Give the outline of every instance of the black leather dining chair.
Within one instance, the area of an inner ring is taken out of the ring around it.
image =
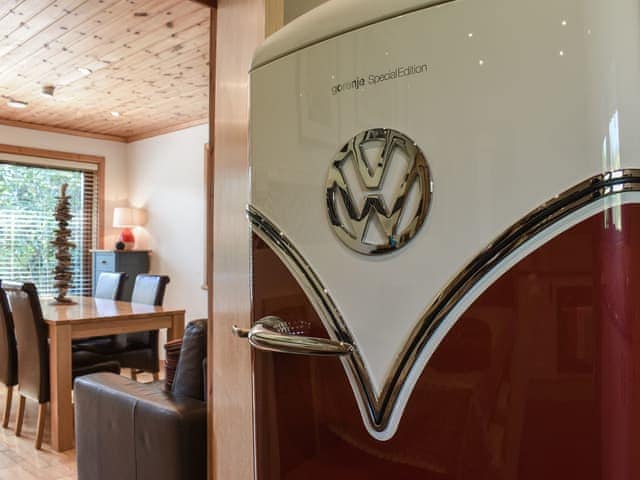
[[[153,331],[141,332],[117,335],[115,341],[111,343],[103,342],[84,343],[77,345],[78,348],[93,354],[99,355],[105,359],[118,361],[122,368],[130,368],[134,381],[140,372],[149,372],[153,374],[154,380],[158,380],[159,370],[159,333],[157,329]],[[136,278],[132,294],[131,303],[135,303],[162,306],[167,285],[171,279],[165,275],[138,274]]]
[[[94,297],[97,298],[113,300],[121,300],[123,288],[127,275],[121,272],[102,272],[99,277],[95,288]]]
[[[18,384],[18,365],[16,340],[12,315],[5,292],[0,287],[0,383],[4,384],[7,389],[4,414],[3,412],[2,428],[8,428],[10,418],[12,401],[14,387]]]
[[[126,273],[118,272],[102,272],[98,278],[94,294],[94,298],[113,300],[121,300],[124,284],[127,277]],[[107,336],[94,337],[86,339],[77,339],[73,340],[73,346],[75,350],[85,350],[89,351],[97,349],[106,348],[112,349],[116,348],[119,340],[118,335],[109,335]]]
[[[34,401],[38,402],[39,406],[35,445],[37,449],[41,449],[46,412],[46,406],[50,399],[49,356],[48,330],[44,321],[36,287],[31,283],[24,283],[4,282],[1,288],[6,294],[11,309],[15,330],[17,345],[19,394],[20,394],[16,427],[16,436],[20,436],[24,417],[25,402],[27,398]],[[118,363],[114,361],[95,362],[93,358],[82,352],[72,352],[72,378],[92,373],[103,372],[120,373],[120,367]]]

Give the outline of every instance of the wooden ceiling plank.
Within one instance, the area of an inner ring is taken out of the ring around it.
[[[134,81],[117,83],[113,81],[103,83],[105,90],[99,91],[100,81],[91,90],[73,89],[62,89],[56,95],[56,104],[72,103],[75,99],[84,98],[83,105],[78,110],[86,109],[94,110],[97,105],[109,103],[113,110],[122,110],[127,111],[129,104],[144,103],[151,103],[158,98],[164,98],[168,95],[184,92],[186,88],[195,87],[204,90],[208,83],[207,66],[207,56],[199,54],[190,59],[185,58],[172,67],[162,68],[161,64],[153,70],[148,70],[145,77],[139,77]],[[55,102],[45,98],[38,98],[34,100],[37,104],[42,104],[48,107]],[[144,80],[152,77],[151,81]]]
[[[99,98],[86,98],[82,105],[74,108],[75,113],[79,115],[85,110],[93,113],[99,105],[103,104],[102,110],[104,115],[108,115],[112,109],[126,113],[133,109],[132,105],[142,105],[147,109],[151,107],[160,110],[165,103],[174,101],[175,98],[184,98],[188,95],[193,96],[194,92],[200,92],[203,97],[207,98],[206,87],[208,83],[208,77],[203,71],[189,70],[190,66],[188,62],[184,65],[186,74],[176,77],[170,77],[169,83],[162,83],[163,76],[153,86],[142,83],[132,85],[126,84],[113,91],[111,95],[103,100]],[[34,100],[29,109],[35,115],[37,107],[41,107],[51,112],[49,116],[58,116],[57,109],[64,108],[68,105],[76,103],[69,101],[55,101],[42,97]],[[204,62],[195,57],[193,61],[193,66],[200,67]],[[158,99],[170,97],[164,101]],[[103,105],[108,100],[109,105]],[[41,114],[42,119],[47,117]],[[23,111],[26,116],[28,111]],[[90,96],[100,96],[92,94]]]
[[[97,72],[89,78],[60,90],[68,94],[86,89],[93,84],[103,84],[110,81],[135,80],[142,78],[146,82],[149,78],[149,71],[160,68],[167,71],[179,65],[186,58],[190,60],[197,56],[204,59],[202,63],[202,69],[204,73],[208,72],[208,45],[204,40],[208,41],[208,27],[206,31],[194,39],[189,39],[189,42],[195,42],[194,47],[190,48],[193,43],[181,43],[187,47],[176,51],[170,47],[159,53],[153,54],[144,53],[135,55],[122,64],[113,65]]]
[[[161,11],[171,13],[170,20],[145,18],[141,22],[133,14],[143,5],[160,8],[161,0],[141,0],[142,3],[128,5],[128,12],[119,10],[126,25],[122,28],[107,11],[93,11],[92,21],[80,23],[67,18],[55,20],[58,27],[64,22],[73,22],[71,30],[56,36],[52,23],[42,24],[38,35],[32,35],[19,47],[3,57],[1,64],[7,58],[20,63],[19,72],[29,65],[29,78],[20,78],[14,73],[0,83],[0,96],[18,92],[31,104],[24,110],[11,110],[0,102],[0,117],[9,117],[13,121],[26,121],[49,124],[54,128],[73,129],[123,137],[131,137],[150,130],[160,130],[206,117],[208,113],[208,77],[209,11],[187,1],[166,0]],[[58,88],[55,101],[40,96],[38,82],[42,83],[51,73],[58,74],[65,68],[77,69],[74,62],[92,60],[98,62],[104,59],[111,61],[101,63],[98,70],[88,77],[77,80],[65,88]],[[71,59],[57,42],[72,39],[81,52]],[[67,5],[76,2],[76,11],[86,19],[89,15],[88,4],[78,0],[59,0]],[[37,43],[46,37],[54,37],[56,45],[46,50]],[[92,31],[107,35],[101,38],[86,39],[87,22]],[[20,57],[26,51],[39,52],[28,61],[20,62]],[[109,112],[116,109],[123,111],[123,117],[113,118]],[[115,0],[108,3],[105,8],[122,7],[122,3]],[[101,94],[108,90],[113,90],[112,95]],[[42,77],[34,76],[34,72],[41,72]],[[106,22],[95,26],[101,18]],[[47,66],[40,57],[47,57]],[[174,5],[171,12],[167,5]],[[67,16],[74,16],[71,9]],[[54,58],[61,63],[53,63]]]
[[[0,125],[3,125],[34,130],[45,131],[70,135],[77,136],[120,142],[126,141],[126,138],[117,136],[105,135],[89,132],[77,130],[57,128],[52,126],[9,120],[0,118]]]
[[[82,124],[85,129],[92,130],[96,128],[100,125],[105,124],[105,131],[116,130],[126,126],[126,122],[139,122],[147,124],[151,124],[157,120],[161,123],[171,123],[176,119],[184,120],[194,116],[200,116],[209,109],[201,105],[207,98],[187,93],[184,97],[169,101],[163,102],[157,106],[150,108],[141,107],[118,118],[112,118],[107,114],[101,119],[94,121],[85,120]],[[195,107],[185,106],[185,102],[196,98],[199,100],[193,102],[199,106]],[[172,107],[175,111],[171,114],[167,113]],[[59,126],[65,126],[65,122],[60,122]]]
[[[192,76],[184,75],[181,77],[171,78],[173,85],[169,84],[163,85],[160,78],[152,87],[141,83],[138,87],[130,87],[128,84],[112,91],[108,96],[110,108],[123,114],[130,112],[133,108],[132,105],[162,105],[168,101],[171,101],[171,97],[182,94],[186,92],[198,91],[204,93],[204,86],[208,84],[208,77],[204,74],[197,74]]]
[[[128,117],[133,115],[137,112],[148,112],[170,110],[162,108],[168,105],[175,105],[179,107],[182,106],[182,110],[189,110],[188,106],[185,107],[183,104],[185,100],[197,98],[199,96],[203,98],[207,98],[209,97],[203,94],[203,90],[201,86],[196,87],[177,89],[175,95],[168,94],[172,96],[163,100],[156,100],[152,102],[146,102],[135,108],[130,107],[128,108],[124,105],[120,105],[118,110]]]
[[[114,50],[124,48],[123,53],[126,53],[146,41],[143,32],[143,25],[155,26],[159,29],[164,28],[165,23],[172,20],[184,7],[176,8],[175,0],[168,0],[153,6],[157,7],[161,4],[166,7],[150,19],[142,21],[142,23],[129,24],[122,22],[109,26],[108,30],[96,32],[91,38],[86,38],[74,48],[70,48],[55,55],[49,62],[56,65],[56,69],[50,70],[45,63],[37,63],[29,70],[31,77],[36,77],[41,81],[47,78],[52,82],[58,84],[68,84],[61,77],[70,73],[72,80],[83,80],[83,75],[77,75],[77,66],[84,66],[91,69],[94,73],[100,69],[108,67],[108,60],[102,63],[101,59]],[[104,38],[117,39],[104,42]],[[185,4],[193,5],[190,1]]]
[[[185,86],[204,85],[208,84],[208,76],[205,70],[208,60],[208,55],[200,54],[192,59],[185,59],[172,67],[162,68],[162,64],[146,71],[146,77],[142,76],[124,81],[118,81],[117,77],[110,77],[101,82],[96,82],[94,87],[89,90],[81,88],[73,88],[60,90],[58,98],[69,101],[75,98],[89,96],[92,91],[93,95],[106,97],[105,101],[117,108],[122,103],[128,103],[146,101],[151,101],[159,96],[164,97],[170,92],[175,91],[180,92]],[[104,90],[96,92],[100,84]]]
[[[95,49],[110,50],[120,44],[122,37],[126,35],[127,26],[142,21],[137,18],[133,18],[133,11],[129,13],[119,21],[111,18],[109,24],[102,23],[99,28],[88,35],[79,30],[81,37],[78,41],[74,42],[74,46],[69,46],[66,39],[63,44],[61,39],[50,44],[50,52],[47,52],[47,58],[32,58],[22,69],[27,70],[32,78],[40,80],[46,79],[51,82],[57,83],[60,76],[72,72],[78,73],[76,68],[88,66],[86,57]],[[172,0],[164,3],[171,4]],[[82,74],[77,77],[82,79]]]
[[[148,49],[153,53],[165,48],[157,44],[167,40],[173,40],[174,46],[180,41],[180,37],[194,28],[206,28],[209,24],[209,17],[206,12],[199,9],[193,11],[183,12],[175,17],[171,22],[166,22],[148,31],[139,37],[139,38],[146,40],[138,42],[138,38],[132,39],[127,45],[135,51],[142,51]],[[118,62],[128,58],[124,51],[120,48],[100,57],[101,60],[109,62]],[[133,40],[136,40],[135,45]]]
[[[10,33],[5,35],[0,42],[0,57],[4,54],[18,47],[23,43],[45,29],[50,25],[60,19],[71,16],[74,10],[83,4],[87,3],[87,0],[59,0],[54,3],[37,14],[27,21],[22,23]]]
[[[165,70],[170,70],[178,66],[182,63],[197,58],[202,59],[202,64],[205,65],[209,60],[209,54],[207,45],[199,41],[200,39],[209,36],[205,33],[199,37],[194,39],[192,43],[188,43],[182,50],[174,51],[171,47],[160,53],[145,57],[141,56],[139,62],[129,63],[118,68],[117,72],[128,78],[139,79],[143,73],[147,74],[147,78],[144,78],[144,82],[149,80],[148,75],[152,71],[160,69]],[[112,78],[114,74],[111,72],[105,72],[105,78]]]
[[[5,35],[9,35],[22,24],[27,22],[36,15],[54,3],[54,0],[30,0],[23,2],[14,8],[12,8],[0,21],[0,31]]]
[[[103,85],[99,94],[107,94],[122,91],[127,93],[132,89],[143,86],[149,95],[153,94],[154,88],[149,78],[156,80],[164,80],[164,77],[153,77],[152,73],[165,71],[171,73],[175,70],[180,71],[180,66],[184,65],[193,71],[197,65],[202,75],[208,78],[208,52],[201,53],[207,45],[200,45],[193,49],[194,55],[184,56],[177,56],[170,62],[153,62],[145,70],[131,74],[128,67],[124,66],[116,72],[106,69],[91,76],[91,81],[86,80],[81,82],[77,82],[71,86],[58,89],[58,98],[72,98],[88,89],[97,90],[96,85]],[[206,34],[201,38],[206,41]],[[112,85],[112,88],[104,88]]]
[[[151,109],[147,111],[141,110],[137,113],[116,118],[105,118],[101,120],[83,122],[83,128],[90,130],[96,130],[101,127],[101,132],[119,132],[126,128],[130,125],[139,123],[145,125],[165,125],[174,123],[187,121],[191,118],[198,118],[207,114],[208,108],[200,106],[196,108],[180,109],[185,106],[178,100],[177,102],[164,104],[167,107],[175,108],[174,114],[168,114],[166,109],[162,111],[155,111]],[[199,100],[199,104],[208,99],[203,98]],[[59,126],[65,126],[65,123],[60,123]]]
[[[126,138],[126,142],[130,143],[141,140],[182,130],[196,126],[206,124],[209,122],[208,116],[200,119],[196,119],[182,124],[172,126],[159,129],[154,129],[134,135]]]
[[[2,21],[6,16],[10,14],[12,10],[13,10],[21,4],[27,0],[5,0],[0,3],[0,21]]]
[[[31,72],[35,77],[36,69],[42,69],[43,58],[58,66],[62,64],[60,56],[72,56],[77,44],[89,38],[100,37],[99,33],[110,25],[114,24],[123,25],[134,14],[130,0],[122,0],[115,8],[106,7],[90,21],[80,24],[76,28],[69,30],[63,35],[49,41],[47,51],[40,50],[35,54],[30,55],[20,61],[18,66],[14,65],[12,69],[18,68],[23,72]],[[153,3],[157,3],[157,0],[147,0],[138,6],[143,8]],[[4,80],[4,76],[0,73],[0,82]],[[48,71],[45,67],[44,72]]]
[[[114,3],[101,6],[95,14],[83,19],[80,23],[74,25],[62,24],[53,28],[62,31],[61,35],[54,32],[44,36],[41,41],[37,37],[32,39],[19,48],[14,50],[2,58],[3,72],[0,72],[0,82],[11,76],[16,67],[28,71],[35,65],[39,66],[43,56],[53,60],[56,54],[64,48],[71,48],[73,44],[72,37],[77,34],[79,40],[88,35],[93,35],[94,31],[110,21],[123,21],[125,16],[130,15],[132,6],[128,0],[119,0]]]
[[[129,124],[102,128],[101,125],[101,133],[110,135],[114,135],[127,137],[132,136],[143,131],[154,130],[173,127],[173,125],[186,123],[196,118],[206,118],[208,112],[204,111],[205,112],[197,112],[199,115],[194,115],[178,117],[167,119],[158,120],[153,122],[149,121],[130,122]]]
[[[150,122],[159,117],[163,121],[173,121],[174,118],[183,119],[192,115],[208,111],[204,104],[207,100],[207,96],[202,92],[203,88],[196,88],[191,90],[184,90],[182,94],[163,101],[149,102],[147,106],[142,106],[130,112],[125,113],[122,117],[114,118],[106,111],[98,115],[94,112],[80,112],[73,115],[65,115],[61,113],[53,115],[38,114],[39,121],[53,124],[60,127],[71,128],[78,122],[86,129],[90,130],[94,127],[88,119],[97,118],[97,123],[103,123],[112,124],[117,128],[125,122],[135,120],[142,122]],[[26,118],[28,114],[21,114]],[[128,111],[124,107],[122,110]],[[34,111],[32,115],[38,113]],[[175,113],[166,113],[171,111]]]
[[[90,23],[93,18],[105,10],[105,4],[88,1],[80,6],[71,13],[73,14],[66,15],[51,23],[43,30],[35,33],[28,39],[24,41],[15,48],[7,52],[0,52],[0,59],[5,73],[26,59],[37,55],[41,52],[50,51],[49,43],[54,41],[63,36],[69,31],[75,29],[76,27]],[[123,0],[112,0],[106,8],[111,8]]]
[[[209,27],[209,23],[207,18],[202,18],[196,23],[189,26],[183,30],[173,32],[170,36],[159,40],[149,37],[149,42],[130,56],[122,57],[120,61],[113,66],[112,70],[116,71],[121,70],[126,71],[128,74],[145,69],[150,64],[157,62],[163,62],[166,58],[177,57],[181,56],[183,52],[192,49],[193,44],[200,48],[205,48],[208,52],[208,45],[202,41],[204,36],[208,35]],[[145,63],[140,63],[141,59]]]
[[[186,6],[174,0],[156,0],[146,4],[144,9],[147,16],[135,17],[133,11],[120,22],[115,22],[105,25],[95,33],[93,37],[86,36],[68,49],[74,56],[87,56],[93,58],[97,58],[128,42],[142,38],[150,28],[157,27],[175,19]],[[109,39],[109,42],[95,40]],[[188,8],[191,2],[185,2]],[[188,9],[193,13],[192,7]]]
[[[208,112],[205,112],[202,116],[179,120],[172,123],[168,123],[160,121],[151,123],[147,122],[141,123],[136,122],[132,123],[130,128],[128,127],[117,129],[110,129],[104,130],[112,132],[120,131],[122,133],[116,136],[121,136],[130,141],[133,137],[134,142],[138,135],[151,136],[156,136],[171,131],[180,130],[191,126],[200,125],[208,122]],[[106,135],[116,135],[113,133],[106,133]]]
[[[207,34],[209,27],[207,22],[201,22],[182,32],[176,32],[167,40],[160,41],[149,36],[141,38],[135,42],[135,49],[122,48],[111,53],[119,60],[110,59],[102,57],[94,59],[92,64],[87,58],[87,65],[94,73],[89,77],[71,81],[64,77],[59,79],[57,83],[68,86],[76,86],[83,88],[92,83],[97,83],[104,80],[105,76],[123,81],[128,81],[119,72],[126,72],[128,76],[134,76],[132,71],[134,65],[140,65],[145,61],[160,62],[161,58],[156,56],[164,49],[170,52],[173,51],[179,54],[185,44],[192,40],[191,37],[200,33],[201,37]],[[202,47],[207,46],[203,42],[199,42]],[[196,33],[191,33],[192,29]]]

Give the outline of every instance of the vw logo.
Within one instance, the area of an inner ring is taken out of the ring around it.
[[[412,140],[400,132],[389,129],[372,129],[358,134],[346,143],[335,156],[329,171],[326,187],[326,197],[329,220],[335,234],[346,246],[359,253],[373,255],[389,253],[404,247],[420,230],[428,214],[432,191],[432,185],[428,164],[422,151]]]

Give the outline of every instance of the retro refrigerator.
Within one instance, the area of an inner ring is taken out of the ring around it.
[[[253,327],[235,332],[253,349],[256,467],[258,480],[340,479],[537,480],[541,479],[628,480],[640,478],[640,5],[636,0],[332,0],[271,36],[257,52],[251,72],[251,200],[246,213],[252,229]]]

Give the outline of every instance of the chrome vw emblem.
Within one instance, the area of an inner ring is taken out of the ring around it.
[[[326,196],[329,219],[334,231],[340,240],[350,248],[360,253],[371,255],[388,253],[401,248],[415,236],[423,225],[429,210],[432,188],[429,169],[424,154],[412,140],[398,131],[387,129],[372,129],[359,134],[346,143],[334,158],[328,176],[326,187]]]

